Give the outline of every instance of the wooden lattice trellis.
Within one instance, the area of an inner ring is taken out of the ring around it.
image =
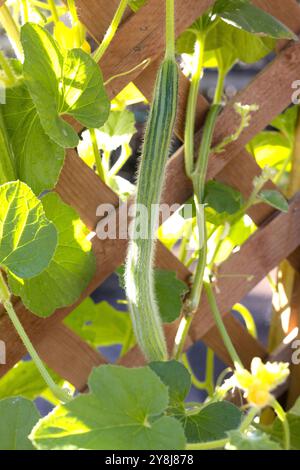
[[[230,314],[233,305],[238,302],[262,279],[286,257],[296,270],[300,272],[300,192],[290,202],[289,214],[280,214],[263,204],[257,205],[248,212],[259,228],[241,248],[219,267],[219,274],[250,274],[250,278],[221,276],[219,283],[218,303],[233,342],[245,365],[249,366],[252,356],[268,357],[267,350],[247,332],[243,325]],[[219,118],[214,138],[216,144],[236,128],[238,118],[233,109],[233,103],[239,101],[245,104],[256,103],[260,108],[252,120],[249,128],[245,129],[239,140],[229,145],[224,153],[210,156],[208,176],[227,183],[237,188],[247,197],[251,192],[253,178],[262,171],[244,148],[245,144],[290,104],[292,93],[291,83],[300,78],[300,44],[278,41],[277,56],[224,110]],[[147,98],[151,98],[156,71],[164,46],[164,38],[161,33],[164,27],[164,19],[161,0],[149,0],[146,6],[136,14],[132,14],[129,10],[101,65],[105,79],[131,69],[146,59],[151,58],[151,63],[145,70],[137,69],[130,75],[113,80],[108,87],[108,93],[112,99],[128,82],[133,81]],[[106,363],[104,358],[64,325],[63,319],[75,306],[61,309],[48,319],[40,319],[28,312],[21,303],[17,301],[16,310],[25,328],[43,360],[54,370],[80,390],[84,390],[91,367]],[[103,203],[110,203],[117,207],[119,203],[118,197],[82,161],[73,150],[69,150],[56,190],[63,200],[75,208],[88,228],[94,230],[97,223],[96,208]],[[95,237],[92,242],[97,264],[95,276],[77,304],[96,289],[124,260],[126,253],[126,240],[100,240]],[[93,37],[100,42],[120,0],[76,0],[81,19]],[[214,324],[205,296],[203,296],[186,345],[200,340],[213,349],[218,356],[230,365],[230,359]],[[184,172],[182,147],[169,160],[163,202],[170,204],[183,203],[191,196],[191,185]],[[295,0],[255,0],[254,3],[275,16],[291,28],[296,34],[300,34],[300,8]],[[0,377],[25,355],[24,347],[6,315],[0,313],[0,324],[1,338],[7,344],[7,365],[0,365]],[[184,30],[212,4],[214,0],[176,0],[176,31],[179,35]],[[191,272],[170,252],[159,242],[157,249],[157,265],[162,268],[174,270],[180,279],[187,281]],[[189,82],[182,75],[180,85],[180,100],[176,132],[182,138],[185,111]],[[136,346],[121,360],[122,364],[130,366],[143,364],[143,357]],[[196,126],[200,129],[208,107],[206,100],[199,95]],[[300,393],[299,384],[300,366],[293,366],[292,383],[294,396]],[[273,356],[290,360],[293,351],[289,344],[284,344]],[[299,324],[300,301],[295,297],[291,327]],[[166,327],[166,335],[171,345],[178,325],[176,322]],[[194,136],[199,143],[201,130]],[[80,126],[74,122],[74,127],[80,132]],[[265,186],[272,188],[271,181]]]

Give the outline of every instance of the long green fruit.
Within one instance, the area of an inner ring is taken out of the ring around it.
[[[153,262],[154,258],[156,230],[158,226],[159,208],[165,172],[176,114],[178,91],[178,68],[176,62],[171,58],[167,57],[163,62],[158,73],[155,89],[154,98],[147,125],[137,186],[136,205],[137,210],[133,224],[125,272],[125,283],[131,317],[136,338],[144,354],[149,361],[156,361],[167,360],[167,348],[158,306],[156,300],[154,284]]]
[[[8,182],[16,180],[16,173],[14,165],[14,159],[11,147],[10,146],[2,114],[1,109],[0,110],[0,185],[4,184]]]

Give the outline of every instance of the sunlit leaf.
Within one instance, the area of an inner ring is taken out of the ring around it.
[[[71,115],[84,126],[93,128],[100,127],[107,120],[110,104],[103,85],[102,75],[98,66],[89,55],[80,49],[75,49],[68,51],[64,55],[56,42],[46,30],[35,24],[27,23],[22,27],[21,36],[25,56],[24,73],[29,91],[37,110],[43,127],[47,134],[59,145],[63,147],[75,147],[78,142],[78,136],[73,127],[61,118],[65,115]]]
[[[179,450],[185,448],[185,436],[179,421],[174,418],[162,415],[169,404],[168,390],[155,373],[148,368],[132,369],[108,365],[93,370],[89,380],[90,393],[76,398],[70,403],[57,407],[51,414],[40,420],[31,435],[32,442],[40,449],[57,449],[132,450],[164,450]]]
[[[57,232],[54,224],[47,219],[42,205],[41,201],[37,199],[30,188],[25,184],[17,181],[0,186],[0,264],[17,276],[24,279],[32,277],[40,273],[49,265],[57,245]]]
[[[109,346],[118,344],[122,344],[126,341],[128,333],[132,330],[130,316],[126,313],[117,310],[106,302],[95,304],[92,299],[87,298],[65,319],[65,323],[69,327],[92,346],[96,348],[103,346]]]

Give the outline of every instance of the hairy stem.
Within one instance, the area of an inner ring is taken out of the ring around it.
[[[205,38],[205,34],[198,34],[196,37],[194,57],[194,69],[192,74],[187,107],[185,129],[184,142],[185,164],[186,175],[191,178],[194,165],[194,144],[195,122],[198,96],[204,60]]]
[[[174,0],[166,0],[166,48],[165,57],[173,60],[175,56],[175,11]]]

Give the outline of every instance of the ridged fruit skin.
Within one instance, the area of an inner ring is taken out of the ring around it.
[[[129,245],[125,274],[125,283],[131,317],[136,338],[140,347],[148,361],[160,361],[167,360],[167,348],[160,315],[155,295],[153,261],[154,263],[156,230],[158,226],[159,212],[158,210],[162,192],[166,165],[168,157],[176,115],[178,95],[178,67],[174,59],[166,58],[161,65],[157,76],[153,101],[146,129],[137,185],[136,204],[137,209],[142,206],[149,216],[143,218],[137,210]],[[139,237],[134,236],[138,232],[143,235]]]

